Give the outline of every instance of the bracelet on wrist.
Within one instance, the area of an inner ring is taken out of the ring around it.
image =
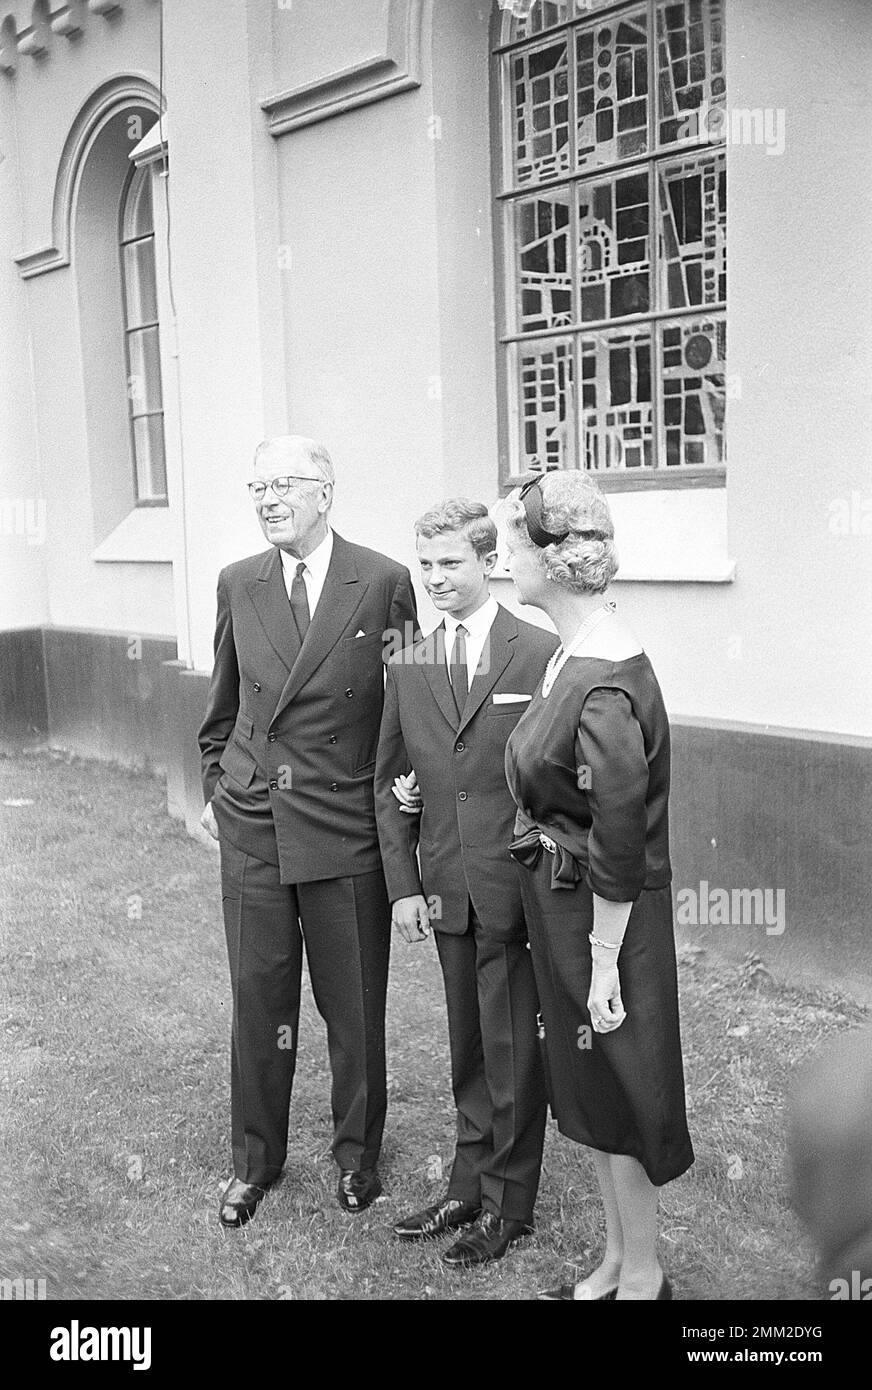
[[[590,933],[588,939],[592,946],[598,947],[609,950],[619,951],[621,947],[622,942],[612,943],[601,940],[592,933]]]

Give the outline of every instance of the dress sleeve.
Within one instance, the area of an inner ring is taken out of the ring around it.
[[[593,892],[612,902],[635,902],[644,887],[646,872],[647,795],[649,775],[642,730],[627,694],[619,689],[598,686],[589,693],[582,708],[576,741],[579,786],[587,790],[592,825],[588,836],[588,870],[586,881]]]

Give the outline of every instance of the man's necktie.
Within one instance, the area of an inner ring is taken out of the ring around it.
[[[459,625],[456,632],[449,673],[458,716],[462,717],[468,694],[468,677],[466,647],[467,632],[463,625]]]
[[[301,560],[297,566],[292,585],[290,597],[290,604],[301,641],[305,638],[310,622],[310,613],[307,593],[303,575],[305,563]]]

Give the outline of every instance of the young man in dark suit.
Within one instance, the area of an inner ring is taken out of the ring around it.
[[[422,1239],[471,1226],[442,1257],[449,1266],[466,1267],[499,1259],[531,1226],[542,1158],[546,1105],[537,1034],[537,1001],[516,867],[508,853],[516,813],[503,772],[506,741],[537,685],[558,642],[555,636],[517,619],[489,594],[489,580],[497,560],[497,530],[484,505],[457,498],[434,508],[416,522],[418,556],[425,588],[445,619],[432,635],[393,655],[389,662],[375,779],[379,837],[394,925],[405,942],[424,940],[432,917],[446,992],[454,1096],[457,1108],[457,1147],[447,1194],[439,1203],[399,1222],[393,1229],[402,1240]],[[414,797],[403,789],[411,767],[424,808],[421,819],[402,813],[398,801],[413,811]]]
[[[329,527],[335,473],[327,451],[310,439],[288,436],[265,441],[257,450],[250,490],[270,550],[227,566],[219,575],[215,662],[200,739],[205,800],[203,824],[220,842],[223,904],[233,998],[231,1095],[234,1177],[226,1187],[219,1214],[223,1226],[238,1227],[250,1218],[285,1162],[291,1092],[295,1067],[304,941],[315,1002],[326,1023],[332,1073],[333,1153],[340,1170],[338,1201],[348,1211],[362,1211],[382,1191],[376,1169],[386,1110],[384,1023],[391,925],[374,818],[373,778],[384,685],[383,651],[392,634],[418,630],[409,570],[381,554],[346,541]]]

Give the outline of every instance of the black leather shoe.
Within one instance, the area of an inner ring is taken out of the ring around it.
[[[575,1284],[565,1284],[554,1288],[538,1292],[536,1298],[540,1301],[616,1301],[617,1286],[594,1298],[575,1300]]]
[[[219,1220],[224,1227],[230,1229],[238,1229],[247,1223],[254,1215],[258,1206],[266,1194],[266,1188],[255,1184],[248,1184],[235,1177],[229,1183],[223,1194],[219,1211]]]
[[[443,1263],[452,1268],[464,1268],[488,1263],[503,1257],[514,1242],[532,1233],[532,1226],[525,1222],[503,1219],[485,1210],[473,1227],[442,1256]]]
[[[359,1170],[341,1170],[337,1194],[340,1205],[346,1211],[356,1213],[363,1211],[382,1193],[382,1185],[375,1169],[363,1169]]]
[[[394,1227],[394,1233],[403,1241],[430,1239],[470,1224],[478,1219],[482,1209],[476,1204],[448,1198],[400,1221]]]

